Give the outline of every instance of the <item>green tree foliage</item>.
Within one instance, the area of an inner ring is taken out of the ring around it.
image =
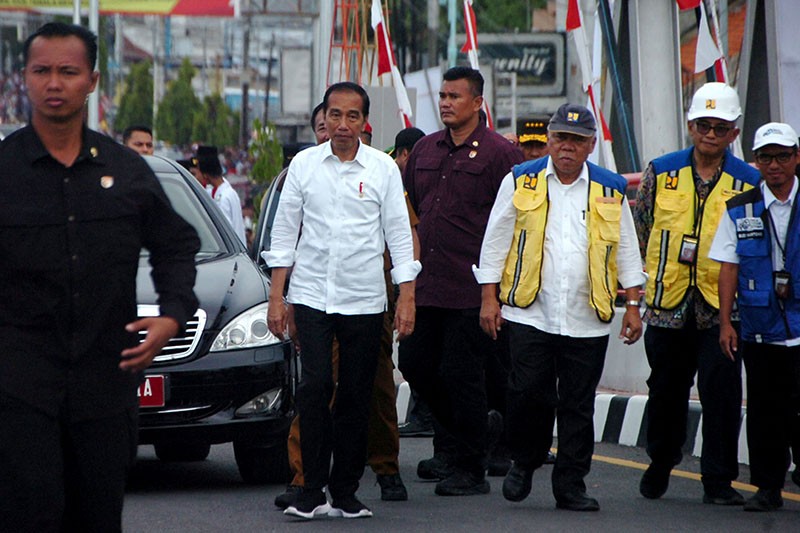
[[[234,113],[226,104],[218,92],[205,98],[202,107],[194,115],[192,134],[192,140],[221,147],[238,145],[238,130],[239,120],[238,113]]]
[[[189,145],[192,141],[193,117],[201,105],[200,101],[194,93],[191,82],[195,74],[195,70],[188,58],[184,58],[179,70],[177,79],[169,83],[168,87],[158,109],[156,120],[156,127],[158,138],[176,145]]]
[[[260,184],[269,184],[276,175],[283,169],[283,153],[282,146],[277,137],[275,125],[270,122],[263,126],[259,119],[255,119],[253,126],[253,139],[248,149],[249,153],[253,160],[253,165],[250,176],[252,180]],[[262,192],[253,201],[256,219],[259,214]]]
[[[547,0],[475,0],[474,5],[479,31],[487,33],[500,33],[512,31],[526,32],[530,31],[532,10],[546,7]]]
[[[115,123],[115,130],[119,132],[132,125],[140,125],[151,126],[153,119],[153,79],[150,72],[151,64],[148,60],[132,65],[130,72],[125,81],[125,91],[121,99],[119,108]]]

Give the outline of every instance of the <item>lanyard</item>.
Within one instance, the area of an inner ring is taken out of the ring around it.
[[[766,208],[767,218],[769,219],[770,227],[772,233],[774,237],[778,247],[781,253],[781,258],[782,268],[784,267],[786,258],[786,253],[784,245],[782,244],[775,224],[770,210]]]

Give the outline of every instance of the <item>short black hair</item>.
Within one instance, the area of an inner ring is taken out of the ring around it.
[[[453,81],[461,79],[467,80],[472,91],[473,96],[482,96],[484,87],[484,79],[479,70],[464,66],[457,66],[449,69],[444,73],[443,78],[446,81]]]
[[[311,114],[310,123],[312,130],[315,130],[315,119],[318,113],[322,111],[323,113],[324,111],[324,105],[325,104],[321,103],[314,108]]]
[[[29,51],[32,41],[39,37],[45,38],[64,37],[75,36],[81,39],[85,45],[88,64],[91,70],[94,71],[96,64],[98,51],[97,38],[95,34],[89,30],[81,26],[59,22],[51,22],[45,24],[38,29],[25,40],[23,47],[23,58],[24,66],[27,66],[29,57]]]
[[[332,85],[326,90],[323,101],[323,109],[327,112],[329,101],[329,96],[334,92],[342,92],[347,91],[354,92],[360,96],[362,100],[362,113],[366,118],[369,114],[370,102],[369,97],[365,90],[359,85],[353,82],[340,82]]]
[[[142,125],[131,125],[124,129],[122,136],[122,141],[125,145],[132,135],[133,132],[137,131],[141,131],[146,133],[153,137],[152,129],[146,126]]]

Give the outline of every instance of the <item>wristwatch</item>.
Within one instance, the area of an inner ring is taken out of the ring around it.
[[[641,304],[640,300],[627,300],[626,302],[626,306],[632,306],[639,307],[642,305]]]

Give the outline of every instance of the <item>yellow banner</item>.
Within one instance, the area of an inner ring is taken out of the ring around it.
[[[170,14],[179,0],[99,0],[99,11],[106,12],[131,13]],[[30,10],[45,9],[66,9],[71,10],[73,6],[73,0],[0,0],[0,9]],[[83,8],[88,8],[89,1],[83,0],[82,4]]]

